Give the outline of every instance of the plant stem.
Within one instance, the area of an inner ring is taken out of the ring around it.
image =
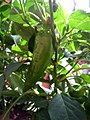
[[[34,0],[36,6],[41,18],[42,22],[44,22],[44,17],[38,5],[37,0]]]
[[[84,70],[85,69],[90,70],[90,67],[82,67],[84,68],[79,68],[75,70],[74,70],[70,73],[72,74],[80,70]]]
[[[22,0],[19,0],[22,11],[24,17],[24,21],[28,23],[29,23],[27,19],[25,8],[25,5],[24,0],[20,1]]]
[[[11,109],[22,97],[22,95],[16,99],[11,105],[9,108],[5,113],[1,120],[5,120],[5,118],[6,118],[8,113],[9,113]]]
[[[3,116],[1,120],[6,120],[4,119],[8,116],[7,115],[15,104],[24,96],[28,94],[35,95],[33,94],[37,94],[39,96],[47,96],[47,95],[43,93],[41,94],[36,93],[36,92],[29,89],[29,90],[25,92],[14,101],[8,109]]]
[[[43,4],[44,6],[43,10],[45,18],[45,21],[47,17],[46,14],[46,8],[45,1],[43,0]]]
[[[82,70],[86,69],[90,70],[90,67],[82,67],[84,68],[79,68],[75,70],[71,71],[72,67],[69,71],[70,72],[67,72],[65,76],[60,79],[60,83],[61,82],[65,79],[67,78],[74,73],[80,70]]]
[[[59,45],[61,41],[62,43],[62,40],[66,38],[68,34],[69,35],[74,29],[73,27],[71,30],[65,33],[62,37],[61,39],[60,37]],[[69,37],[69,36],[68,35],[68,37]]]
[[[57,45],[55,33],[54,28],[54,24],[53,11],[53,4],[51,0],[49,0],[50,11],[51,25],[52,39],[53,39],[52,43],[53,41],[53,46],[55,53],[54,67],[54,77],[58,76],[57,75]]]
[[[51,20],[52,23],[52,27],[54,31],[54,24],[53,11],[53,4],[51,0],[49,0],[50,11],[50,15],[52,22]],[[54,32],[54,34],[55,34],[55,33]]]
[[[25,17],[23,18],[21,14],[19,12],[13,5],[13,3],[11,6],[15,11],[21,18],[24,22],[30,25],[28,21],[27,21]],[[24,20],[24,18],[25,18],[25,19]]]

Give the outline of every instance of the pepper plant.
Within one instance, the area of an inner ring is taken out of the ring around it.
[[[57,4],[55,0],[50,0],[46,1],[42,0],[16,0],[12,1],[8,0],[4,1],[0,1],[0,120],[52,120],[89,120],[90,118],[90,66],[89,68],[90,60],[90,14],[82,10],[78,10],[74,11],[69,16],[61,5]],[[45,76],[48,74],[48,77]]]

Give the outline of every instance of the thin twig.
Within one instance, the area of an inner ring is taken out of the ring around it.
[[[22,0],[22,3],[21,0],[19,0],[22,11],[24,17],[24,21],[29,21],[27,19],[26,12],[25,11],[24,0]],[[29,23],[30,22],[28,22],[28,23]]]
[[[72,29],[68,32],[65,33],[62,37],[61,39],[60,37],[60,42],[64,39],[65,39],[67,35],[71,33],[74,29],[75,28]]]
[[[44,21],[44,17],[38,5],[37,0],[34,0],[36,6],[41,18],[42,22]]]
[[[70,73],[72,74],[78,71],[83,70],[85,69],[90,70],[90,67],[82,67],[84,68],[79,68],[75,70],[74,70]]]
[[[44,6],[43,10],[45,18],[46,21],[46,16],[47,18],[46,13],[46,8],[45,1],[43,0],[43,4]]]

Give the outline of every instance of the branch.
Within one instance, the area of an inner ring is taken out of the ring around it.
[[[38,5],[37,0],[34,0],[36,6],[41,18],[42,22],[44,21],[44,17]]]
[[[27,95],[28,94],[32,94],[30,95],[37,94],[39,96],[47,96],[47,95],[43,93],[41,94],[36,93],[36,92],[29,89],[29,90],[24,93],[15,100],[11,105],[7,111],[6,111],[1,120],[5,120],[5,119],[12,108],[22,97]]]
[[[57,45],[55,33],[54,28],[54,24],[53,11],[53,4],[51,0],[49,0],[50,11],[51,25],[51,29],[53,42],[53,46],[55,53],[54,67],[54,75],[55,73],[54,77],[56,77],[57,73]]]

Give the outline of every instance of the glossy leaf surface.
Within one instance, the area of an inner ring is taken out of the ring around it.
[[[59,94],[61,95],[57,94],[52,100],[49,104],[49,108],[48,109],[51,120],[76,120],[74,119],[78,120],[82,120],[80,119],[85,120],[86,120],[86,116],[84,111],[78,102],[70,97],[64,94]]]

